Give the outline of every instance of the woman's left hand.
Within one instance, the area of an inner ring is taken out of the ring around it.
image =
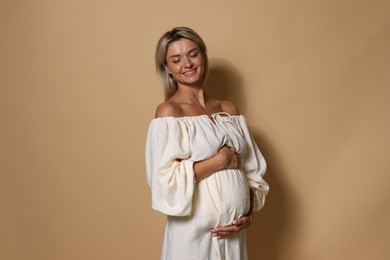
[[[253,214],[251,211],[251,213],[247,215],[237,219],[233,221],[232,225],[219,227],[213,228],[211,230],[213,236],[219,238],[225,238],[236,234],[243,229],[244,229],[252,224],[253,220]]]

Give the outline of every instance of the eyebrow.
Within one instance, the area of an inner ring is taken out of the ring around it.
[[[181,56],[179,54],[175,54],[167,58],[169,59]],[[199,51],[201,50],[197,47],[194,48],[187,52],[188,53],[190,53],[196,50],[200,50]]]

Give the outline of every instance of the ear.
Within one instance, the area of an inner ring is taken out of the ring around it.
[[[167,74],[171,75],[172,74],[169,69],[167,65],[164,65],[165,70]]]

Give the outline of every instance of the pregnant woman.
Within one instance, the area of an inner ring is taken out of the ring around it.
[[[207,96],[204,89],[204,83],[208,67],[206,47],[200,36],[189,27],[177,27],[165,33],[158,42],[155,55],[157,69],[162,79],[165,93],[165,101],[157,107],[155,117],[150,124],[146,144],[146,161],[147,179],[152,191],[152,208],[167,215],[167,220],[161,257],[162,260],[247,260],[245,232],[245,228],[252,223],[252,213],[262,208],[269,188],[263,177],[266,167],[265,161],[250,133],[244,116],[239,114],[238,109],[232,102],[217,100]]]

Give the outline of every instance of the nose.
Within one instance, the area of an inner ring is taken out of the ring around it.
[[[194,65],[193,64],[192,60],[188,57],[186,57],[185,62],[185,63],[186,68],[190,68]]]

